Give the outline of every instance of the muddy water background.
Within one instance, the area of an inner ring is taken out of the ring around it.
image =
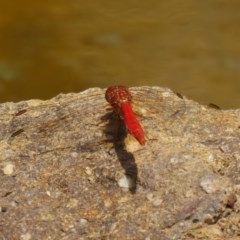
[[[203,103],[213,102],[224,108],[235,108],[240,106],[240,1],[236,0],[223,1],[219,0],[200,1],[182,0],[159,1],[155,0],[143,1],[131,1],[127,0],[119,1],[103,0],[79,1],[28,1],[0,1],[0,101],[18,101],[23,99],[36,98],[47,99],[61,92],[79,91],[91,87],[104,87],[115,84],[122,84],[130,86],[138,85],[150,85],[167,86],[178,92]]]

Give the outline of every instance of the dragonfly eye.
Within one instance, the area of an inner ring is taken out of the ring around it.
[[[106,90],[105,97],[106,99],[113,108],[120,108],[122,103],[125,102],[131,102],[132,98],[132,96],[128,89],[126,87],[122,86],[111,86]]]

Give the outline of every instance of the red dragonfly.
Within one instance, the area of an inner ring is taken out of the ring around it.
[[[146,143],[144,132],[132,109],[131,103],[132,99],[132,96],[129,90],[124,86],[112,86],[107,89],[105,93],[105,97],[106,99],[113,108],[115,112],[116,112],[122,116],[124,120],[126,126],[128,130],[138,141],[141,145],[145,145],[145,141]]]

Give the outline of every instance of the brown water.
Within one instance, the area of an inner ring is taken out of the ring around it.
[[[200,1],[182,0],[159,1],[155,0],[143,1],[113,1],[107,0],[99,1],[95,0],[87,1],[28,1],[24,0],[14,2],[8,1],[0,2],[0,101],[18,101],[23,99],[36,98],[47,99],[61,92],[78,91],[91,87],[104,87],[115,84],[134,85],[150,85],[167,86],[178,92],[203,103],[213,102],[224,108],[235,108],[240,106],[240,13],[240,1],[236,0],[223,1],[219,0]]]

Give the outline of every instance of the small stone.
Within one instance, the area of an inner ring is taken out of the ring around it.
[[[46,193],[49,197],[51,196],[51,192],[47,190]]]
[[[155,206],[160,206],[162,204],[163,200],[161,198],[157,198],[153,200],[152,204]]]
[[[23,240],[30,240],[31,238],[31,234],[29,233],[24,233],[26,234],[21,234],[20,239]]]
[[[107,208],[111,206],[112,204],[112,203],[111,199],[108,199],[104,200],[104,206]]]
[[[185,192],[185,197],[188,198],[192,197],[196,194],[191,190],[189,190]]]
[[[133,186],[133,182],[132,179],[124,175],[123,177],[119,179],[118,184],[121,188],[131,188]]]
[[[78,154],[77,152],[72,152],[71,155],[73,158],[77,158]]]
[[[179,161],[180,160],[176,157],[171,157],[170,159],[170,163],[175,164],[177,164]]]
[[[83,227],[87,226],[88,224],[88,220],[83,218],[79,219],[79,224]]]
[[[209,154],[208,159],[208,160],[212,162],[216,159],[215,158],[213,154]]]
[[[218,187],[219,182],[216,180],[215,180],[211,177],[205,177],[201,179],[200,184],[200,185],[205,192],[209,194],[214,193],[219,189],[219,185]]]
[[[227,207],[231,208],[232,209],[233,209],[235,204],[237,201],[237,196],[233,193],[231,193],[228,197],[227,203]]]
[[[13,163],[9,162],[8,162],[6,163],[5,163],[2,169],[2,170],[4,174],[9,176],[13,174],[14,169],[15,165]]]
[[[148,193],[146,197],[149,201],[152,201],[153,197],[153,193]]]
[[[70,200],[69,198],[69,201],[66,206],[69,208],[76,208],[78,206],[79,200],[75,198],[71,198]]]
[[[87,167],[85,169],[85,173],[88,175],[92,175],[92,171],[91,168]]]

